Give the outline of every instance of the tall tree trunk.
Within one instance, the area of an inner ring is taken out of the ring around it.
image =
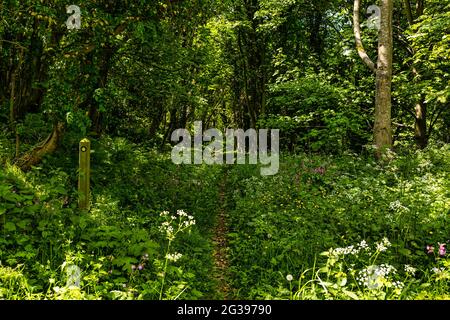
[[[414,17],[413,16],[411,7],[410,0],[403,0],[404,7],[406,16],[409,24],[412,25],[414,21]]]
[[[16,81],[18,70],[19,72],[20,65],[13,67],[13,70],[11,78],[10,87],[10,91],[9,112],[9,119],[11,130],[15,130],[16,114],[17,114],[16,109],[16,102],[15,104],[16,96],[16,89],[15,91],[16,85]]]
[[[391,119],[392,99],[391,95],[392,85],[392,71],[393,49],[393,0],[381,0],[381,27],[379,35],[378,57],[376,77],[375,117],[374,132],[374,138],[377,149],[377,155],[380,156],[383,149],[392,147],[392,134]]]
[[[156,112],[152,117],[152,122],[149,129],[149,136],[152,137],[156,134],[163,120],[164,116],[164,112],[165,112],[163,104],[161,101],[158,101],[156,105]]]
[[[319,64],[322,63],[322,57],[324,49],[324,42],[321,34],[321,30],[323,22],[323,13],[318,7],[314,7],[313,12],[309,16],[310,31],[309,40],[310,46],[313,52],[316,56],[319,63],[314,65],[314,69],[317,74],[320,71]]]
[[[267,71],[264,67],[266,63],[266,40],[264,34],[258,31],[260,24],[260,19],[256,18],[255,14],[260,8],[260,4],[258,0],[248,0],[236,5],[236,12],[241,12],[248,23],[244,26],[237,28],[236,33],[236,43],[238,52],[234,58],[234,89],[236,107],[235,114],[235,120],[242,128],[256,128],[257,122],[260,116],[264,111],[266,102],[265,97],[266,83],[268,78]]]
[[[359,19],[360,7],[360,0],[354,0],[354,27],[355,39],[358,53],[363,61],[371,70],[376,72],[375,118],[374,131],[374,142],[377,149],[376,156],[380,158],[385,148],[392,148],[392,129],[391,124],[392,94],[392,71],[393,49],[393,0],[381,0],[381,18],[378,49],[378,58],[376,66],[367,54],[362,43]]]
[[[113,49],[108,46],[100,53],[101,64],[99,68],[99,77],[97,82],[96,87],[92,92],[90,99],[89,98],[90,103],[89,108],[88,115],[91,121],[91,131],[97,135],[97,136],[101,136],[102,132],[102,114],[99,109],[98,103],[93,99],[96,89],[104,89],[107,85],[111,60],[114,54]]]
[[[415,138],[416,144],[418,148],[423,149],[428,145],[427,115],[427,111],[425,103],[423,97],[420,97],[420,99],[415,105]],[[413,13],[411,4],[409,0],[403,0],[404,7],[405,11],[408,21],[409,25],[413,25],[415,20]],[[424,9],[424,5],[423,0],[419,0],[416,4],[416,16],[419,17],[423,14]],[[420,75],[413,63],[412,72],[416,80]]]

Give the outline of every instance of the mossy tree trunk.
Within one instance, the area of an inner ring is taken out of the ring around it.
[[[42,161],[43,157],[54,152],[57,148],[63,134],[64,128],[64,123],[58,123],[54,125],[54,126],[52,131],[48,137],[38,145],[30,151],[26,153],[21,157],[16,160],[15,164],[24,171],[28,171],[34,166],[38,165]]]

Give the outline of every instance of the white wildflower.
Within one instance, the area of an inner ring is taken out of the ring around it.
[[[182,256],[182,254],[178,253],[174,253],[172,254],[168,254],[166,255],[166,259],[169,259],[167,260],[175,262],[178,261]]]
[[[369,251],[370,249],[370,248],[367,243],[366,240],[362,240],[358,245],[359,249],[362,250]]]
[[[177,210],[177,214],[170,217],[169,212],[165,211],[160,215],[164,217],[166,221],[162,222],[160,227],[160,231],[166,234],[166,238],[169,240],[174,240],[179,232],[181,232],[196,224],[194,217],[189,215],[182,210]]]
[[[405,272],[409,274],[414,276],[416,272],[416,268],[413,267],[409,265],[405,265],[404,268]]]
[[[339,248],[333,249],[331,253],[335,256],[338,257],[342,255],[356,255],[358,254],[360,250],[352,245],[344,248]]]
[[[289,273],[286,277],[287,281],[291,282],[292,280],[293,282],[293,276],[290,274]]]
[[[181,217],[186,217],[189,215],[185,212],[183,211],[185,210],[177,210],[177,215],[179,215]]]
[[[360,271],[359,272],[357,279],[359,285],[362,285],[370,289],[377,289],[382,286],[381,278],[378,274],[378,266],[370,266]]]
[[[392,284],[394,288],[399,289],[400,289],[400,290],[404,288],[404,283],[400,281],[394,281]]]
[[[379,266],[375,265],[372,265],[360,271],[357,279],[358,283],[365,286],[370,289],[378,289],[382,287],[387,281],[387,277],[391,274],[395,274],[396,270],[392,265],[383,264]]]
[[[444,268],[440,267],[442,268],[433,267],[431,270],[432,272],[438,275],[442,273],[444,270]]]
[[[390,210],[396,211],[399,212],[407,212],[411,211],[398,200],[395,201],[390,203],[389,206]]]
[[[187,228],[188,227],[194,225],[195,225],[195,220],[191,220],[189,221],[184,221],[182,224],[182,226]]]
[[[391,244],[387,238],[383,238],[381,242],[376,243],[376,250],[380,252],[382,252],[387,251],[387,250],[391,245]]]

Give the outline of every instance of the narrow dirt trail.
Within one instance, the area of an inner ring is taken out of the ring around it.
[[[220,186],[219,201],[220,210],[217,219],[216,227],[213,234],[214,252],[213,251],[214,259],[214,278],[217,284],[216,295],[216,299],[225,300],[231,299],[232,290],[227,281],[229,263],[228,258],[228,252],[227,235],[228,231],[227,222],[226,199],[226,185],[227,175],[226,172]]]

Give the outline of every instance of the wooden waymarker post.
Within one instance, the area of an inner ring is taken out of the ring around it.
[[[79,208],[82,210],[89,210],[90,204],[90,142],[87,138],[80,141],[79,150],[79,179],[78,183],[79,201]]]

